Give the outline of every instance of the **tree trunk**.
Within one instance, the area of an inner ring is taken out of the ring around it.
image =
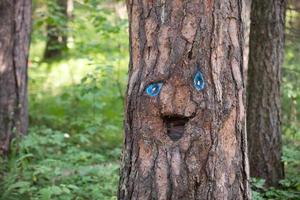
[[[284,174],[283,165],[281,157],[280,100],[281,67],[283,62],[284,38],[285,4],[285,0],[273,0],[267,1],[253,0],[252,5],[250,41],[249,70],[248,82],[247,117],[247,128],[249,148],[250,174],[251,176],[263,178],[269,186],[276,186],[279,180],[283,178]]]
[[[129,13],[130,51],[129,77],[125,113],[125,140],[120,178],[118,198],[123,200],[136,199],[174,199],[249,199],[247,144],[245,121],[244,95],[245,75],[248,55],[247,44],[248,39],[250,1],[236,0],[193,1],[171,0],[128,0],[127,5]]]
[[[49,59],[60,56],[62,55],[63,51],[67,49],[67,36],[68,20],[70,16],[71,18],[71,11],[70,6],[73,6],[73,1],[71,0],[56,0],[53,2],[49,2],[48,9],[50,17],[54,16],[58,16],[59,17],[59,21],[55,20],[50,20],[51,22],[47,24],[47,41],[44,56],[45,59]]]
[[[7,154],[9,148],[9,144],[13,136],[18,135],[22,135],[26,133],[28,124],[27,97],[27,67],[30,38],[31,20],[31,0],[2,0],[0,3],[0,42],[1,46],[0,51],[0,154],[4,155]]]

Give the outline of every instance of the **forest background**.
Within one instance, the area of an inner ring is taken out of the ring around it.
[[[128,24],[126,7],[123,1],[95,0],[68,0],[66,4],[61,4],[59,0],[44,1],[40,0],[33,0],[33,30],[31,36],[31,43],[29,63],[29,103],[30,127],[28,135],[19,142],[19,138],[15,138],[12,144],[9,160],[0,160],[0,196],[0,200],[21,199],[55,199],[59,200],[77,199],[97,199],[101,200],[116,199],[119,174],[119,165],[123,136],[123,113],[124,97],[127,81],[127,73],[129,57]],[[280,188],[264,188],[264,180],[252,178],[253,199],[300,199],[300,49],[300,8],[295,1],[289,1],[286,17],[286,24],[285,59],[283,68],[282,89],[282,101],[283,159],[286,178],[281,181]],[[51,38],[52,42],[45,42]]]

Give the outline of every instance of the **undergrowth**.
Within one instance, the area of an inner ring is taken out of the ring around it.
[[[2,167],[5,166],[6,175],[0,186],[0,200],[14,200],[18,199],[27,200],[47,200],[51,199],[64,200],[76,200],[97,199],[101,200],[116,199],[116,186],[118,181],[119,159],[120,149],[116,148],[107,150],[103,149],[95,150],[88,150],[85,146],[85,142],[75,142],[69,134],[44,127],[37,126],[30,129],[29,134],[21,142],[13,141],[11,149],[19,150],[11,152],[9,161],[2,161]]]

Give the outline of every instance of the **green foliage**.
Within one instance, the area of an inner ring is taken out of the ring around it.
[[[264,185],[265,181],[263,179],[251,178],[252,194],[253,200],[262,200],[266,199],[283,200],[296,200],[300,199],[300,178],[299,174],[300,164],[300,148],[299,141],[300,131],[293,133],[296,135],[291,135],[288,133],[284,132],[283,139],[284,139],[284,143],[282,161],[284,162],[285,174],[285,179],[281,180],[278,188],[271,187],[267,189]]]
[[[27,136],[19,140],[15,140],[12,144],[9,160],[0,160],[0,200],[26,199],[31,200],[39,199],[76,200],[101,200],[116,199],[120,155],[122,139],[123,107],[124,96],[127,79],[128,47],[127,15],[117,14],[114,4],[120,6],[121,12],[125,5],[117,3],[112,4],[104,1],[74,1],[73,20],[68,22],[67,33],[69,37],[68,44],[69,49],[63,57],[45,61],[43,59],[46,36],[46,25],[51,24],[61,28],[65,28],[64,22],[57,9],[59,9],[54,1],[47,2],[36,0],[34,4],[34,19],[29,69],[29,98],[30,130]]]
[[[29,74],[30,82],[30,119],[32,125],[46,125],[52,128],[65,131],[74,136],[75,140],[84,140],[89,148],[99,148],[97,144],[101,141],[102,144],[100,148],[111,148],[119,147],[121,143],[123,114],[123,106],[125,86],[127,81],[128,43],[127,20],[120,15],[118,15],[103,1],[84,1],[86,2],[75,1],[74,18],[69,24],[71,30],[77,30],[72,32],[70,38],[68,56],[63,59],[54,60],[45,62],[41,59],[42,55],[39,53],[43,47],[44,40],[39,40],[39,37],[34,41],[31,50],[31,57],[32,61]],[[82,133],[86,135],[85,139],[82,138]],[[38,29],[35,34],[40,34]]]
[[[283,113],[283,128],[285,135],[294,140],[298,141],[298,145],[299,147],[300,135],[300,120],[299,122],[300,116],[300,79],[300,71],[299,67],[300,61],[300,50],[299,46],[300,42],[299,32],[300,28],[300,12],[297,12],[295,8],[291,10],[288,10],[287,14],[286,25],[286,38],[285,57],[285,61],[283,69],[283,82],[282,87],[283,95],[282,99],[283,101],[282,105]],[[289,5],[289,7],[293,8],[293,4]]]
[[[18,149],[18,152],[13,152],[9,161],[4,162],[7,174],[0,186],[0,199],[6,200],[23,198],[23,200],[30,199],[34,200],[37,199],[56,199],[60,200],[75,199],[116,199],[116,187],[118,179],[118,161],[120,149],[104,150],[92,151],[82,147],[82,142],[74,142],[73,138],[67,133],[57,131],[44,127],[37,126],[29,130],[29,135],[19,142],[12,143],[12,149]]]
[[[112,61],[105,66],[91,64],[87,66],[93,71],[78,78],[78,83],[74,83],[62,82],[57,86],[53,85],[45,91],[41,91],[33,92],[30,96],[30,118],[33,124],[40,125],[46,125],[53,128],[66,131],[81,141],[82,134],[86,134],[86,139],[90,142],[86,145],[93,146],[92,143],[96,146],[100,141],[104,141],[102,148],[112,148],[120,145],[122,132],[123,101],[124,87],[126,80],[125,72],[123,72],[116,66],[115,62]],[[41,78],[45,81],[45,88],[48,83],[45,76]],[[49,83],[57,81],[50,78]],[[52,77],[60,77],[56,73]],[[66,84],[65,87],[61,85]]]
[[[251,180],[252,192],[252,196],[253,200],[262,200],[266,199],[283,200],[281,199],[290,200],[296,200],[300,198],[300,186],[299,177],[297,181],[290,179],[285,179],[280,181],[280,186],[277,188],[272,187],[268,188],[264,188],[265,180],[261,179],[253,178]]]

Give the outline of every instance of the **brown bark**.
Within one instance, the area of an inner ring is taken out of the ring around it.
[[[128,0],[127,5],[129,13],[130,49],[129,77],[126,102],[125,117],[125,139],[118,198],[123,200],[136,199],[189,199],[249,199],[247,152],[247,142],[245,128],[244,90],[247,61],[247,44],[250,1],[236,0],[212,0],[206,1],[194,0],[190,1],[174,0]],[[149,84],[157,82],[163,85],[159,95],[151,97],[145,91]],[[202,72],[205,83],[204,90],[197,91],[192,83],[197,72]]]
[[[258,177],[266,179],[266,184],[276,186],[279,180],[283,178],[284,174],[283,165],[281,161],[281,145],[280,112],[280,93],[281,69],[283,61],[284,39],[284,26],[285,0],[273,0],[267,1],[253,0],[252,5],[250,41],[249,70],[248,82],[247,117],[247,127],[249,148],[250,176]]]
[[[9,144],[13,136],[18,135],[22,135],[26,133],[28,124],[27,99],[27,69],[31,22],[31,0],[5,0],[0,2],[0,46],[1,44],[0,53],[0,154],[7,154],[9,148]]]
[[[49,9],[48,7],[50,17],[53,15],[60,17],[60,20],[59,25],[57,22],[49,23],[47,25],[47,41],[44,56],[45,59],[48,59],[60,56],[62,55],[63,51],[67,49],[67,35],[68,21],[71,17],[72,13],[71,7],[73,6],[73,1],[69,0],[55,0],[55,3],[51,2],[50,1]]]

